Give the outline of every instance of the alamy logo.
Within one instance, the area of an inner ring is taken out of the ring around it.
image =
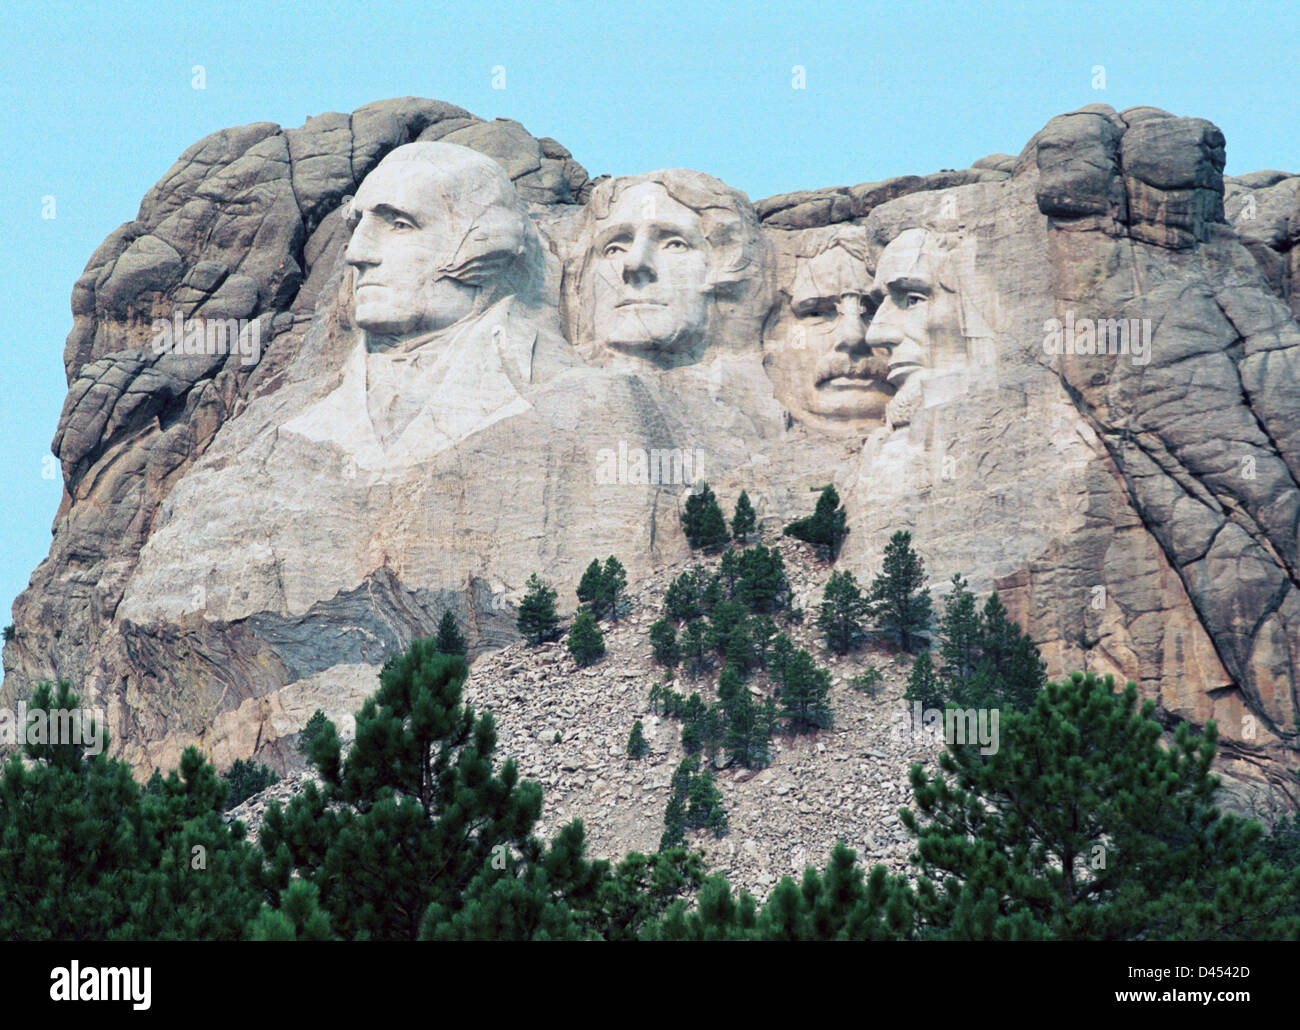
[[[178,310],[170,320],[160,318],[153,321],[154,337],[152,343],[154,353],[159,354],[170,352],[191,356],[197,355],[222,356],[239,353],[243,365],[256,364],[260,359],[260,319],[185,318]]]
[[[936,743],[942,738],[949,746],[979,744],[982,756],[996,754],[999,749],[1000,709],[961,709],[950,707],[944,710],[922,708],[921,702],[916,701],[910,710],[906,709],[896,714],[892,733],[894,740],[927,739]]]
[[[55,967],[50,974],[51,981],[50,996],[53,1001],[131,1001],[133,1010],[142,1011],[151,1007],[151,967],[82,967],[75,959],[68,967]]]
[[[598,451],[596,457],[596,484],[689,485],[703,478],[704,457],[702,450],[674,448],[657,449],[629,448],[625,441],[619,441],[617,450],[605,448]]]
[[[1151,319],[1108,319],[1076,318],[1073,310],[1067,310],[1063,321],[1056,318],[1047,319],[1043,324],[1044,333],[1043,348],[1047,355],[1130,355],[1133,365],[1144,366],[1150,361],[1152,333]]]
[[[71,744],[84,746],[86,755],[92,757],[101,753],[103,746],[102,713],[87,709],[60,709],[48,711],[36,708],[29,709],[25,701],[20,701],[16,710],[0,709],[0,742],[10,747],[24,745]]]

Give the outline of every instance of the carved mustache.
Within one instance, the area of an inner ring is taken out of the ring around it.
[[[854,358],[840,351],[831,351],[823,356],[818,362],[815,371],[815,384],[819,386],[828,381],[837,378],[847,378],[878,381],[884,385],[887,359],[882,355],[872,354],[864,357]]]

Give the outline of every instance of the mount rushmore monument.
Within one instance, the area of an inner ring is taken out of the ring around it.
[[[7,704],[43,680],[67,678],[105,714],[115,750],[144,772],[198,743],[221,765],[243,756],[277,763],[315,708],[342,720],[373,690],[375,670],[452,608],[476,654],[515,640],[514,610],[533,571],[554,582],[564,605],[592,557],[617,554],[633,580],[690,554],[678,517],[690,488],[705,479],[725,501],[746,489],[768,531],[808,512],[821,485],[835,483],[851,519],[839,564],[869,580],[892,531],[910,529],[936,585],[961,571],[978,593],[997,591],[1038,645],[1054,677],[1080,667],[1136,681],[1167,725],[1219,723],[1221,772],[1233,806],[1268,816],[1300,802],[1300,247],[1300,177],[1272,171],[1224,180],[1225,137],[1204,119],[1096,105],[1052,119],[1015,157],[994,154],[969,168],[751,200],[705,172],[673,169],[595,181],[561,144],[436,101],[406,98],[313,118],[297,130],[261,123],[221,131],[193,145],[91,257],[72,294],[73,327],[63,352],[69,389],[53,445],[65,479],[50,552],[14,606],[15,634],[3,650]],[[212,324],[234,327],[213,347]]]

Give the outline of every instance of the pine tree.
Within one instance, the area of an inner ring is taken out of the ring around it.
[[[818,617],[818,627],[829,645],[838,655],[846,654],[853,646],[862,631],[861,622],[869,607],[852,573],[846,570],[833,573],[825,586]]]
[[[620,599],[627,585],[626,571],[617,558],[611,555],[607,558],[603,571],[603,581],[604,597],[612,620],[616,625],[618,621],[618,608]]]
[[[318,708],[313,713],[304,727],[300,732],[296,750],[305,756],[310,756],[312,745],[316,738],[323,732],[326,722],[326,718],[322,710]]]
[[[946,685],[935,672],[929,651],[923,651],[914,658],[904,697],[909,704],[920,703],[923,709],[941,709],[948,699]]]
[[[719,838],[725,835],[728,829],[728,820],[722,804],[722,797],[717,788],[711,771],[707,768],[692,776],[687,801],[686,823],[690,829],[707,829]]]
[[[585,859],[585,833],[581,820],[575,820],[560,829],[548,850],[533,839],[526,843],[526,854],[518,861],[496,857],[481,868],[454,905],[439,900],[428,907],[419,931],[420,940],[455,941],[508,940],[516,941],[592,939],[610,921],[602,902],[611,885],[609,862]]]
[[[735,597],[753,613],[774,613],[784,607],[790,589],[782,555],[776,547],[769,548],[760,544],[742,551],[738,561],[739,575]]]
[[[704,581],[701,596],[701,605],[705,613],[711,613],[716,606],[727,599],[723,580],[720,574],[714,574]]]
[[[718,574],[724,587],[724,597],[729,600],[735,597],[737,583],[741,574],[739,553],[731,548],[723,552],[719,566]]]
[[[960,574],[955,573],[952,580],[952,590],[944,600],[944,611],[939,624],[940,647],[939,652],[943,660],[944,675],[950,682],[965,683],[974,675],[981,653],[981,627],[975,597]],[[968,703],[961,696],[951,698],[961,704]]]
[[[463,657],[467,655],[467,647],[466,642],[460,631],[455,618],[450,609],[445,609],[440,621],[435,640],[435,646],[439,653]]]
[[[722,601],[714,607],[709,621],[712,642],[719,655],[725,657],[732,634],[744,632],[748,617],[745,607],[738,602],[732,601]]]
[[[649,750],[648,742],[645,738],[641,720],[635,721],[628,740],[627,749],[628,756],[633,759],[639,759],[645,756]]]
[[[226,787],[225,810],[230,811],[254,795],[279,782],[279,776],[268,765],[236,759],[222,779]]]
[[[1260,825],[1219,811],[1213,805],[1219,781],[1210,771],[1218,733],[1212,721],[1201,735],[1180,723],[1170,747],[1161,744],[1163,727],[1153,719],[1154,701],[1139,703],[1136,684],[1116,693],[1112,680],[1077,673],[1064,683],[1045,685],[1028,713],[1003,712],[995,749],[950,742],[933,779],[917,763],[910,774],[918,812],[901,810],[902,822],[918,837],[919,903],[931,936],[964,939],[1151,940],[1229,940],[1292,937],[1300,933],[1300,920],[1292,910],[1300,875],[1277,870],[1259,851]]]
[[[833,486],[829,485],[821,490],[813,515],[795,521],[785,527],[784,534],[807,542],[820,548],[827,560],[835,560],[847,531],[847,515]]]
[[[604,657],[606,652],[604,638],[595,618],[588,608],[579,609],[570,630],[567,643],[569,652],[579,666],[588,666]]]
[[[748,621],[748,637],[752,643],[753,651],[759,666],[764,668],[768,666],[770,649],[773,640],[776,635],[776,626],[772,619],[767,615],[752,616]]]
[[[883,675],[876,666],[868,666],[858,675],[852,678],[849,683],[850,688],[867,694],[873,697],[878,693],[883,684]]]
[[[729,702],[724,702],[727,718],[725,746],[731,760],[749,769],[763,768],[769,761],[768,744],[771,730],[764,717],[765,713],[754,701],[749,689],[741,683]]]
[[[319,892],[314,883],[302,880],[294,880],[279,894],[279,905],[275,909],[265,904],[249,930],[250,939],[260,941],[336,941],[327,914],[319,908]]]
[[[544,641],[554,640],[559,635],[559,618],[555,608],[557,595],[554,589],[544,582],[534,572],[527,581],[527,592],[520,605],[516,623],[518,631],[525,637],[529,644],[535,646]]]
[[[542,792],[536,784],[520,781],[513,759],[495,769],[496,731],[491,715],[478,716],[461,702],[468,667],[462,658],[437,653],[432,640],[424,640],[385,665],[378,690],[357,712],[354,744],[344,757],[337,734],[329,723],[313,745],[313,756],[323,787],[310,784],[283,809],[272,804],[262,824],[260,844],[267,863],[267,896],[276,897],[295,875],[314,884],[334,932],[343,939],[416,939],[429,912],[436,923],[463,907],[469,886],[495,861],[516,876],[545,857],[531,833],[541,810]]]
[[[938,628],[940,666],[935,667],[929,657],[914,668],[907,699],[921,700],[929,707],[940,707],[950,702],[964,709],[1008,708],[1027,712],[1046,680],[1046,667],[1031,640],[1010,618],[996,593],[991,595],[982,612],[976,608],[976,599],[957,574]]]
[[[608,602],[604,570],[599,559],[594,559],[585,570],[576,590],[577,597],[592,613],[598,619],[605,614]]]
[[[789,720],[789,729],[795,733],[811,732],[832,726],[833,720],[829,705],[830,675],[826,670],[817,667],[808,651],[800,649],[794,651],[782,661],[780,675],[780,694],[783,716]]]
[[[693,676],[697,676],[708,669],[712,664],[710,656],[712,649],[709,632],[703,619],[697,618],[687,623],[679,637],[679,652],[688,672]]]
[[[692,549],[702,549],[708,552],[718,551],[729,542],[730,536],[723,513],[712,491],[706,482],[698,492],[694,492],[687,498],[681,519],[684,532]]]
[[[986,603],[980,617],[980,655],[972,679],[971,696],[994,699],[995,704],[1023,712],[1032,708],[1040,691],[1046,683],[1046,667],[1030,637],[1011,618],[995,591]],[[981,707],[990,707],[987,702]]]
[[[732,536],[735,540],[743,545],[756,528],[756,513],[746,493],[743,489],[736,502],[731,525]]]
[[[926,579],[923,560],[912,548],[910,532],[900,530],[894,533],[885,549],[881,573],[875,577],[870,596],[873,615],[884,629],[898,637],[904,649],[910,651],[914,637],[929,625],[931,610],[931,600],[928,589],[924,586]]]
[[[916,938],[916,899],[904,875],[891,875],[883,865],[876,865],[866,879],[853,851],[841,842],[834,848],[824,874],[808,866],[799,884],[790,876],[783,877],[760,910],[747,891],[734,896],[728,882],[721,876],[711,877],[699,887],[695,905],[689,907],[685,900],[674,901],[644,928],[643,940],[750,940],[767,941],[908,940]]]
[[[0,926],[0,939],[32,941],[235,940],[257,913],[261,898],[258,853],[245,840],[242,822],[226,823],[222,815],[226,788],[216,771],[194,747],[182,752],[179,769],[151,778],[147,791],[137,785],[128,766],[105,755],[108,742],[101,730],[83,722],[80,741],[52,733],[40,742],[24,742],[23,755],[13,754],[0,772]],[[80,699],[66,682],[38,685],[28,700],[29,712],[80,712]]]
[[[693,619],[705,613],[702,601],[702,594],[704,589],[705,571],[699,566],[695,566],[690,570],[675,577],[665,593],[665,609],[669,617],[681,622]]]
[[[689,755],[695,755],[704,749],[708,736],[707,707],[699,693],[692,693],[686,701],[681,713],[682,722],[681,743],[684,751]]]
[[[679,847],[684,843],[687,827],[687,805],[693,772],[698,768],[698,761],[689,755],[679,763],[674,772],[670,782],[669,797],[665,810],[664,822],[665,828],[658,848],[661,853],[671,848]]]
[[[649,636],[654,655],[655,661],[669,668],[676,666],[680,659],[677,641],[677,634],[672,622],[665,618],[661,618],[651,625]]]

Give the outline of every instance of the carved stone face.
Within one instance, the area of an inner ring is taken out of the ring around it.
[[[709,317],[710,296],[708,290],[710,255],[698,214],[674,200],[658,183],[644,182],[624,191],[596,227],[592,247],[592,324],[597,340],[619,350],[675,352],[692,347],[705,332]]]
[[[866,337],[875,304],[870,293],[869,277],[865,264],[840,246],[801,261],[791,295],[791,309],[808,344],[819,355],[804,393],[807,410],[826,419],[853,421],[880,421],[893,390],[885,382],[885,351],[868,345]]]
[[[368,332],[368,346],[381,350],[402,341],[450,327],[507,296],[529,293],[542,274],[540,248],[524,207],[504,169],[492,159],[468,148],[437,142],[415,142],[394,149],[364,179],[346,214],[353,233],[344,257],[354,270],[355,323]]]
[[[969,365],[966,342],[962,332],[960,303],[957,294],[940,282],[940,256],[929,231],[910,228],[890,243],[880,256],[871,296],[878,305],[865,337],[867,345],[887,349],[887,379],[898,391],[924,372],[946,372]]]
[[[365,330],[387,336],[405,336],[442,329],[471,314],[475,290],[443,273],[449,249],[448,240],[454,227],[443,183],[445,177],[435,165],[414,161],[403,161],[376,168],[362,184],[352,204],[351,215],[356,224],[345,257],[354,270],[355,322]]]

